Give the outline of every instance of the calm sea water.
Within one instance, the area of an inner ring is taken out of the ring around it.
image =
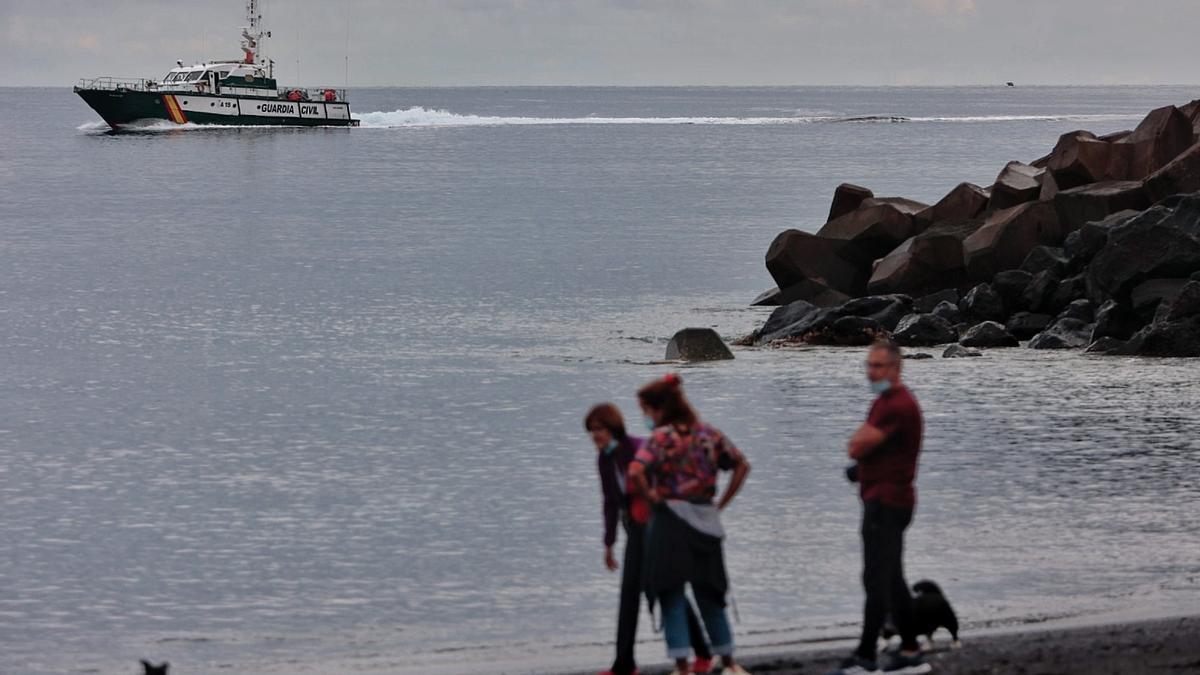
[[[179,672],[524,672],[600,667],[610,658],[618,579],[603,570],[599,491],[580,415],[595,401],[613,399],[632,414],[634,388],[666,370],[653,362],[674,330],[698,324],[738,337],[766,318],[746,302],[771,284],[761,257],[778,230],[819,227],[839,181],[932,202],[962,179],[987,185],[1007,160],[1043,155],[1064,130],[1131,128],[1149,108],[1199,97],[1197,90],[1163,88],[377,89],[352,92],[360,130],[151,128],[122,136],[104,134],[93,113],[67,89],[0,89],[0,670],[6,673],[132,672],[136,658],[170,659]],[[918,513],[909,537],[908,574],[940,581],[970,626],[1132,607],[1194,608],[1200,598],[1197,364],[1008,350],[975,360],[910,362],[907,376],[928,414]],[[860,606],[856,496],[842,477],[844,439],[869,406],[858,350],[741,351],[735,361],[681,370],[698,410],[745,448],[755,472],[726,519],[740,643],[761,648],[821,636],[851,636]],[[662,660],[662,647],[643,620],[643,659]]]

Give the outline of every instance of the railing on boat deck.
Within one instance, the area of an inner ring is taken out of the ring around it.
[[[207,84],[202,80],[192,83],[172,83],[168,85],[149,79],[101,77],[79,80],[75,86],[76,90],[146,91],[185,92],[191,91],[195,85]],[[346,102],[346,90],[334,88],[307,88],[292,87],[278,89],[278,95],[280,99],[292,101],[335,102],[342,103]],[[233,83],[222,84],[221,90],[236,89],[237,85]],[[204,89],[197,88],[200,93],[207,93]],[[268,91],[258,95],[270,95]]]
[[[81,79],[75,84],[75,89],[88,89],[122,91],[154,91],[158,89],[159,83],[151,79],[100,77],[88,79]]]
[[[279,97],[284,100],[322,102],[346,102],[346,90],[333,88],[316,88],[284,87],[280,86],[279,91]]]

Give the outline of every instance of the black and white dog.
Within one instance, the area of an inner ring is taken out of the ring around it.
[[[926,651],[933,651],[933,635],[940,628],[944,628],[950,632],[953,641],[952,648],[957,648],[961,646],[959,638],[959,623],[955,612],[938,585],[931,580],[921,580],[913,585],[913,618],[917,636],[925,638],[926,642],[922,649]],[[898,634],[890,618],[882,632],[882,637],[886,642]]]

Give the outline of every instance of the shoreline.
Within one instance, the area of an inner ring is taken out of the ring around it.
[[[943,631],[935,638],[936,650],[926,655],[935,672],[950,675],[991,675],[1007,673],[1035,673],[1071,675],[1144,675],[1171,673],[1200,673],[1200,614],[1162,613],[1135,610],[1050,620],[1036,625],[1007,625],[973,631],[968,627],[964,630],[961,649],[951,649],[948,635]],[[853,648],[853,641],[820,641],[792,648],[748,649],[739,654],[739,662],[753,674],[790,675],[814,675],[833,669]],[[653,665],[642,665],[641,672],[647,675],[663,675],[670,670],[656,658]]]

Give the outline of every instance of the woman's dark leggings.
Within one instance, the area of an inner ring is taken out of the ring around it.
[[[627,675],[636,669],[634,656],[637,627],[642,595],[642,568],[644,557],[645,527],[625,520],[626,545],[623,566],[616,643],[616,657],[611,670],[618,675]],[[690,603],[687,603],[687,619],[693,650],[698,658],[712,658],[704,634],[703,630]]]
[[[864,564],[863,579],[866,595],[862,637],[857,652],[858,656],[874,661],[878,650],[878,638],[889,612],[902,639],[902,650],[914,650],[918,648],[912,614],[912,597],[903,573],[903,535],[912,518],[912,509],[893,508],[876,501],[864,503],[862,530]]]

